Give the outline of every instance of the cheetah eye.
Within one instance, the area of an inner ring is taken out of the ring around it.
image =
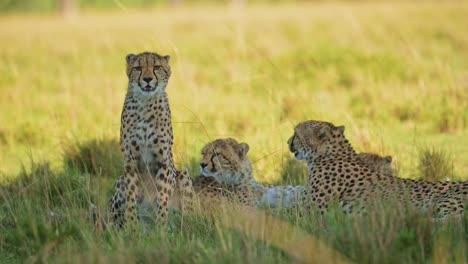
[[[161,65],[157,65],[153,67],[155,68],[154,69],[155,71],[160,69],[161,67]]]
[[[141,71],[142,69],[143,68],[139,66],[135,66],[135,67],[132,68],[136,70],[138,71]]]

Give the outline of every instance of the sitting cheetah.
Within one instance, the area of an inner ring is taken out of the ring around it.
[[[250,147],[245,143],[239,143],[234,139],[228,138],[226,139],[218,139],[206,145],[202,151],[202,160],[200,167],[202,176],[195,178],[193,184],[195,191],[200,195],[200,201],[215,200],[221,199],[227,196],[232,196],[236,198],[243,204],[251,206],[256,206],[260,205],[274,207],[282,206],[287,207],[297,203],[302,199],[299,199],[305,189],[304,186],[282,186],[266,185],[256,182],[252,175],[251,161],[247,156]]]
[[[395,201],[402,204],[406,204],[412,207],[433,210],[435,218],[443,217],[451,213],[458,214],[464,211],[464,205],[467,200],[468,194],[467,182],[455,183],[418,181],[393,177],[388,177],[363,165],[357,158],[355,151],[344,135],[344,126],[335,127],[332,123],[320,121],[305,121],[296,126],[293,136],[288,141],[289,148],[297,160],[305,160],[310,171],[310,175],[307,186],[308,196],[305,202],[310,199],[323,214],[331,203],[336,200],[345,212],[349,213],[365,211],[370,208],[370,204],[378,198]],[[455,204],[456,208],[449,207],[450,204]]]
[[[362,162],[362,164],[375,171],[379,172],[384,175],[387,176],[394,176],[394,174],[393,170],[391,166],[392,161],[392,157],[391,156],[387,156],[383,157],[376,154],[363,152],[364,153],[361,153],[357,154],[356,158],[357,160]]]
[[[163,225],[166,221],[168,203],[176,183],[182,186],[185,195],[184,202],[187,207],[192,207],[191,200],[193,193],[191,183],[186,172],[181,173],[175,170],[172,153],[173,135],[171,121],[171,113],[166,91],[165,91],[171,72],[168,55],[164,56],[149,52],[144,52],[140,54],[130,54],[126,56],[126,73],[129,79],[127,92],[121,116],[120,139],[120,147],[124,157],[124,176],[117,181],[115,194],[111,201],[111,220],[119,227],[123,227],[124,221],[135,224],[136,218],[136,202],[147,196],[149,202],[153,204],[157,216],[156,221]]]

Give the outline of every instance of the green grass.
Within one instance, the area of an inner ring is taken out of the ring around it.
[[[136,241],[108,231],[95,231],[89,220],[89,200],[103,208],[112,191],[113,182],[122,170],[117,143],[121,109],[126,87],[124,58],[127,53],[149,50],[171,55],[173,73],[168,89],[172,110],[175,139],[174,153],[178,167],[187,166],[192,174],[196,174],[201,147],[213,139],[230,136],[249,143],[254,174],[259,181],[302,184],[308,175],[302,164],[292,161],[286,142],[295,124],[306,119],[326,120],[346,127],[345,133],[357,150],[392,155],[400,177],[436,179],[468,180],[468,58],[466,26],[468,4],[456,1],[443,3],[430,2],[418,3],[307,3],[272,6],[254,5],[241,10],[216,6],[138,11],[85,12],[65,20],[57,16],[11,15],[0,17],[0,179],[3,186],[0,192],[0,259],[9,262],[109,262],[114,261],[129,262],[159,260],[163,262],[255,262],[270,263],[292,261],[295,251],[282,245],[318,239],[330,249],[355,262],[466,262],[467,218],[447,223],[432,223],[428,217],[388,210],[361,218],[346,217],[338,213],[300,218],[293,212],[274,212],[275,219],[282,219],[293,230],[306,232],[306,237],[272,240],[254,235],[199,216],[183,221],[175,215],[170,232],[154,232]],[[49,216],[50,210],[60,215],[60,220]],[[264,222],[258,226],[270,230]]]
[[[362,217],[351,217],[334,210],[323,217],[313,210],[311,214],[299,216],[303,211],[298,210],[260,211],[255,212],[227,210],[213,218],[197,215],[182,218],[177,213],[170,216],[169,232],[153,229],[133,237],[110,230],[95,229],[90,216],[89,201],[95,202],[99,208],[105,208],[111,185],[110,179],[84,173],[77,169],[68,168],[62,173],[54,173],[46,163],[34,167],[32,173],[25,173],[14,183],[0,191],[2,202],[0,208],[0,227],[2,235],[0,239],[0,258],[8,263],[37,262],[81,263],[136,262],[145,262],[234,263],[242,262],[265,263],[284,263],[292,260],[303,261],[317,260],[329,262],[332,258],[340,263],[347,261],[362,263],[420,263],[445,261],[451,263],[464,263],[467,257],[468,213],[461,219],[450,219],[445,222],[435,222],[427,215],[390,206],[381,208]]]

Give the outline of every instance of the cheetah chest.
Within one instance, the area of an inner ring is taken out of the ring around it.
[[[172,140],[171,142],[172,133],[169,110],[168,112],[165,107],[150,104],[149,105],[140,107],[137,112],[131,113],[130,116],[134,119],[129,121],[128,134],[126,141],[126,146],[130,146],[130,151],[135,156],[139,156],[142,163],[147,166],[152,164],[165,162],[171,149]]]

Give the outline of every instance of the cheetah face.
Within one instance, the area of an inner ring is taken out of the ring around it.
[[[169,64],[169,55],[161,56],[155,53],[146,52],[139,54],[130,54],[126,56],[127,65],[126,72],[129,79],[129,87],[134,93],[146,96],[150,96],[159,93],[164,92],[171,74],[171,70]]]
[[[249,160],[246,155],[249,149],[248,143],[239,143],[235,140],[231,138],[226,139],[218,139],[206,145],[202,150],[202,161],[200,164],[200,171],[203,176],[214,177],[218,182],[231,185],[241,183],[246,172],[251,172],[251,165]]]
[[[297,160],[306,160],[311,154],[311,150],[304,144],[303,143],[300,137],[295,133],[294,134],[288,141],[289,150],[294,154],[294,158]]]
[[[337,127],[330,123],[321,121],[305,121],[296,126],[293,136],[288,141],[289,149],[294,155],[296,160],[304,160],[309,161],[319,155],[323,155],[325,153],[330,151],[333,152],[333,145],[338,137],[343,136],[344,128],[343,126]]]
[[[362,162],[365,166],[386,176],[393,176],[393,170],[391,166],[392,161],[392,157],[391,156],[387,156],[383,157],[379,155],[371,153],[360,153],[357,155],[357,159]]]

